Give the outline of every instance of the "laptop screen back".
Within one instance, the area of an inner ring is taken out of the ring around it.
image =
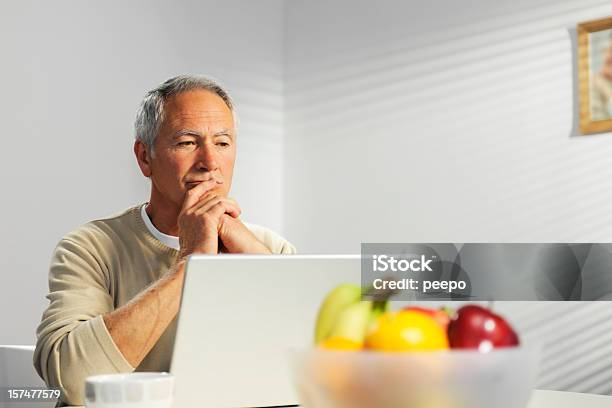
[[[291,370],[291,351],[312,347],[314,326],[318,308],[325,294],[336,285],[343,282],[360,283],[360,256],[314,256],[198,255],[190,258],[187,266],[171,370],[176,378],[174,407],[267,407],[299,404],[293,388]]]

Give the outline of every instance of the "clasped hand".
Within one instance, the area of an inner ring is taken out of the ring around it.
[[[193,253],[216,254],[220,252],[220,242],[228,253],[270,253],[267,249],[239,219],[241,212],[240,208],[235,200],[219,195],[212,190],[216,185],[216,181],[212,179],[201,183],[186,192],[184,201],[178,217],[179,239],[181,249],[180,254],[181,259]]]

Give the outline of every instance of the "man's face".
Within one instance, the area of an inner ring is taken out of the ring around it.
[[[178,94],[166,100],[163,120],[154,147],[153,157],[149,156],[152,184],[164,201],[171,203],[180,208],[184,200],[185,192],[202,181],[213,179],[217,181],[216,187],[211,190],[222,196],[227,196],[230,190],[236,153],[234,120],[232,112],[218,95],[204,90],[194,90]]]

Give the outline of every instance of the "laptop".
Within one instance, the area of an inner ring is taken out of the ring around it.
[[[196,255],[189,258],[187,265],[171,370],[175,378],[174,408],[213,407],[264,407],[297,406],[299,400],[294,390],[291,368],[291,352],[313,347],[314,326],[319,306],[327,292],[338,284],[345,282],[360,283],[360,255],[301,256],[215,255]]]

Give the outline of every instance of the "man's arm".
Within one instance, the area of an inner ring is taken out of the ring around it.
[[[103,252],[111,245],[97,227],[87,224],[61,240],[52,256],[49,273],[49,304],[43,314],[36,333],[37,341],[33,361],[35,369],[48,386],[60,388],[62,401],[71,405],[83,405],[83,390],[85,377],[97,374],[129,372],[134,370],[115,345],[105,326],[102,316],[112,311],[114,302],[109,292],[109,276],[106,271],[105,260],[109,256]]]
[[[177,313],[179,309],[184,276],[185,261],[183,257],[166,275],[138,295],[128,303],[116,310],[103,316],[104,322],[117,347],[122,353],[124,357],[133,367],[137,367],[155,345]],[[234,230],[228,231],[230,238],[223,241],[230,253],[256,253],[269,254],[270,252],[239,220],[233,222],[226,222],[225,228]]]
[[[137,367],[155,345],[170,323],[178,313],[184,276],[185,258],[192,253],[217,254],[219,238],[230,253],[271,253],[237,218],[240,213],[239,207],[233,200],[207,193],[210,186],[205,182],[188,191],[178,218],[181,251],[179,263],[164,276],[125,305],[104,316],[104,322],[116,346],[131,365]]]
[[[174,268],[156,282],[123,306],[103,316],[104,322],[114,342],[125,358],[133,367],[137,367],[155,345],[170,323],[178,313],[183,282],[185,261],[181,259]]]

